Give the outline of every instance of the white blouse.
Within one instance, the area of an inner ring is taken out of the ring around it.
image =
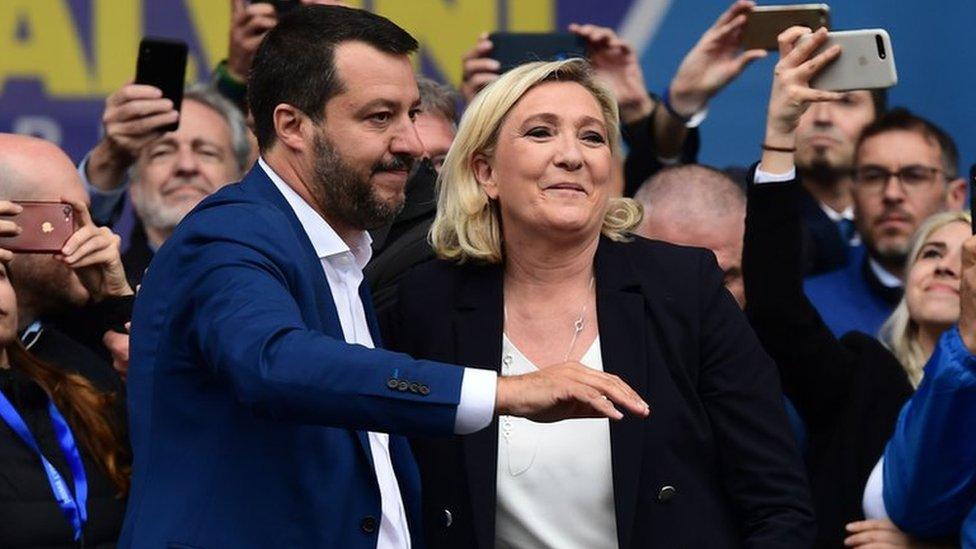
[[[591,549],[616,549],[618,545],[613,490],[609,419],[578,419],[549,423],[538,423],[522,418],[500,415],[497,472],[496,549],[570,548]],[[522,354],[507,337],[503,336],[502,376],[535,372],[538,368]],[[579,362],[593,370],[604,371],[598,336]]]
[[[870,474],[864,491],[862,503],[864,514],[867,519],[889,519],[883,499],[883,480],[884,456],[882,455]]]

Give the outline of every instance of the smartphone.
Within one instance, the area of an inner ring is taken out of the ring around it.
[[[490,56],[500,63],[502,73],[522,64],[535,61],[552,61],[578,57],[587,58],[587,52],[585,42],[582,38],[570,33],[521,33],[495,32],[488,37],[494,45]]]
[[[164,97],[171,100],[176,111],[180,111],[184,87],[188,48],[186,42],[175,40],[146,37],[140,42],[135,81],[136,84],[145,84],[159,88],[162,92]],[[176,122],[160,127],[160,131],[175,131],[179,126],[179,119]]]
[[[827,4],[819,3],[817,4],[805,4],[783,5],[755,6],[748,15],[746,24],[743,30],[742,41],[742,49],[755,49],[778,50],[778,35],[792,26],[802,26],[815,30],[824,27],[830,29],[830,9]]]
[[[263,3],[271,4],[275,9],[278,15],[283,15],[302,5],[300,0],[251,0],[250,4]]]
[[[888,88],[895,85],[898,80],[893,49],[888,33],[882,29],[864,29],[858,30],[831,32],[827,33],[827,40],[816,53],[823,51],[838,43],[842,49],[840,56],[821,70],[810,82],[811,87],[822,90],[833,91],[846,91]],[[810,39],[810,34],[801,38],[798,44]]]
[[[4,216],[6,220],[15,221],[21,228],[21,234],[11,237],[0,237],[0,247],[19,253],[59,253],[67,241],[74,232],[75,228],[73,208],[69,204],[53,201],[26,201],[13,200],[24,209],[18,214],[11,216]]]

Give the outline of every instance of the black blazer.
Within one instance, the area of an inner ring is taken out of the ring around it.
[[[777,372],[722,283],[722,275],[711,252],[636,238],[626,244],[602,238],[595,259],[597,313],[604,369],[626,380],[652,407],[648,420],[629,417],[610,426],[616,520],[620,547],[807,547],[813,542],[814,526],[806,479],[784,411]],[[492,369],[500,366],[503,322],[502,266],[456,265],[437,260],[418,267],[401,282],[398,306],[386,327],[391,346],[415,356]],[[468,436],[412,441],[422,476],[425,533],[431,548],[494,547],[498,420],[488,428]]]
[[[748,315],[763,345],[779,366],[786,394],[795,405],[805,425],[808,439],[807,464],[818,524],[817,547],[834,548],[842,546],[846,523],[863,519],[862,500],[867,477],[883,453],[903,404],[912,395],[913,389],[900,363],[880,341],[864,333],[850,332],[838,340],[825,324],[803,291],[800,250],[803,191],[798,181],[756,184],[749,187],[743,265]]]

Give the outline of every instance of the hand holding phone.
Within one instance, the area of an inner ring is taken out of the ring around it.
[[[0,201],[0,249],[18,253],[59,253],[64,245],[75,231],[73,210],[70,204],[52,201]]]
[[[827,33],[827,40],[817,49],[816,54],[825,51],[835,46],[840,46],[841,54],[836,60],[818,72],[810,82],[812,88],[821,90],[838,91],[881,89],[894,86],[898,80],[891,40],[887,32],[882,29],[864,29]],[[802,37],[798,44],[802,44],[811,39],[809,35]]]
[[[142,40],[139,47],[135,83],[153,86],[161,90],[163,97],[170,100],[174,109],[180,111],[185,81],[185,74],[188,48],[186,43],[182,41],[147,37]],[[179,125],[179,119],[175,122],[158,127],[159,131],[175,131]]]

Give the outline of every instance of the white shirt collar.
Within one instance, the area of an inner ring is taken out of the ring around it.
[[[901,279],[887,271],[878,263],[873,259],[869,257],[868,262],[869,266],[882,285],[889,288],[898,288],[903,286]]]
[[[345,253],[351,252],[361,270],[372,256],[371,239],[367,231],[358,232],[352,249],[320,215],[265,162],[263,157],[259,157],[258,164],[267,175],[291,207],[307,234],[319,259],[324,259]]]
[[[840,212],[835,210],[823,202],[819,202],[820,207],[831,220],[836,223],[843,219],[854,221],[854,216],[853,207],[849,206]]]

